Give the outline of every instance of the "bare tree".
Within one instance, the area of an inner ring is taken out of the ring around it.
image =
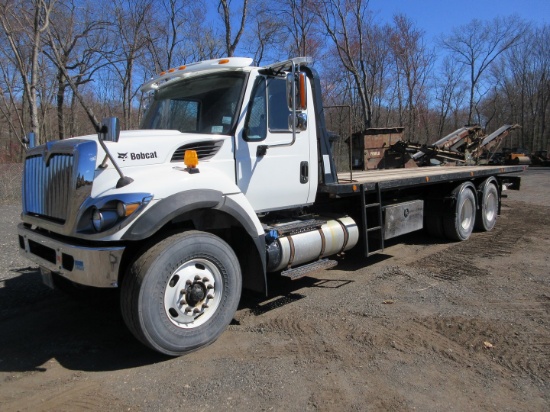
[[[472,20],[469,24],[454,28],[451,35],[442,39],[441,43],[444,48],[450,51],[458,63],[465,65],[468,70],[469,92],[469,100],[468,123],[472,123],[475,109],[475,102],[483,92],[481,83],[483,76],[498,56],[520,42],[526,30],[525,25],[516,15],[508,17],[498,17],[490,21],[481,21],[477,19]]]
[[[390,39],[390,43],[397,70],[399,73],[399,78],[403,78],[403,93],[399,95],[404,99],[404,104],[399,104],[406,110],[406,119],[405,124],[407,133],[410,139],[416,134],[418,104],[421,99],[426,97],[426,89],[428,77],[435,58],[435,54],[425,46],[423,39],[424,32],[414,27],[412,20],[403,15],[396,15],[394,18],[394,25]]]
[[[248,24],[248,30],[244,32],[243,43],[244,41],[244,49],[254,60],[257,65],[261,65],[264,60],[279,60],[286,57],[286,49],[285,45],[288,35],[282,20],[271,8],[273,4],[267,0],[262,0],[252,3],[250,11],[250,18]],[[280,7],[284,7],[281,3]]]
[[[279,14],[281,21],[284,25],[292,40],[290,48],[290,57],[299,56],[308,56],[315,57],[319,54],[322,44],[321,40],[316,35],[315,28],[317,17],[314,11],[314,0],[286,0],[286,2],[280,4],[280,11],[275,13]]]
[[[240,24],[237,33],[232,40],[231,13],[230,4],[230,0],[220,0],[219,4],[218,9],[222,17],[225,27],[225,42],[226,52],[228,57],[232,57],[244,31],[246,20],[248,8],[248,0],[243,0],[242,9],[240,15]]]
[[[518,145],[525,146],[533,150],[546,149],[549,141],[548,131],[546,125],[550,116],[550,26],[546,25],[541,28],[530,29],[522,45],[511,48],[496,61],[491,71],[491,79],[495,86],[494,90],[482,102],[483,112],[487,117],[495,100],[501,102],[497,112],[494,117],[502,121],[519,123],[523,126],[520,131],[515,133]]]
[[[446,131],[451,132],[446,127],[450,115],[454,114],[463,101],[465,90],[463,79],[463,74],[464,66],[455,65],[448,55],[443,59],[441,71],[434,79],[434,90],[438,122],[436,132],[436,136],[440,137],[444,135]],[[458,105],[456,103],[458,97]]]
[[[20,78],[11,61],[3,55],[0,59],[0,69],[1,75],[0,80],[0,84],[2,92],[0,96],[0,107],[1,121],[6,126],[2,128],[2,137],[8,142],[14,141],[13,136],[17,140],[20,146],[24,145],[22,138],[25,132],[25,125],[22,110],[22,100],[17,97],[23,94]]]
[[[117,101],[121,95],[122,117],[122,126],[129,129],[134,127],[135,122],[134,113],[134,99],[139,91],[135,84],[135,78],[138,62],[145,52],[148,44],[151,40],[147,34],[146,28],[153,16],[154,4],[153,0],[116,0],[111,3],[111,14],[115,17],[111,28],[109,41],[115,46],[111,52],[104,53],[103,57],[110,62],[110,66],[117,77],[117,81],[113,83],[112,91],[120,91],[120,93],[111,97]]]
[[[106,42],[103,34],[107,23],[100,20],[94,10],[89,6],[82,8],[76,0],[62,0],[51,16],[52,22],[47,32],[44,54],[53,62],[57,69],[56,79],[57,83],[57,106],[58,136],[60,140],[67,137],[65,115],[67,87],[72,90],[73,102],[78,98],[83,106],[89,106],[80,95],[79,90],[80,86],[92,81],[94,73],[104,67],[108,63],[101,59],[101,51],[105,50]],[[71,116],[69,135],[74,135],[74,116]],[[94,127],[97,127],[95,116],[88,115]],[[87,111],[93,111],[89,107]]]
[[[40,128],[38,112],[37,87],[39,68],[39,57],[42,46],[42,36],[49,26],[51,12],[55,4],[55,0],[33,0],[24,3],[16,1],[4,0],[0,5],[0,23],[10,49],[13,63],[22,79],[24,95],[28,105],[30,120],[30,129],[35,135],[36,141],[40,143]]]
[[[365,53],[365,61],[366,75],[364,79],[365,88],[368,95],[372,96],[372,126],[393,126],[396,124],[388,124],[389,119],[386,116],[386,122],[382,124],[382,115],[383,107],[388,105],[387,93],[393,81],[390,70],[391,66],[391,54],[389,44],[391,37],[391,27],[387,25],[380,26],[370,22],[366,28],[365,39],[366,48]]]
[[[372,118],[372,96],[368,95],[365,87],[364,80],[367,74],[364,36],[365,30],[370,20],[367,11],[368,1],[358,0],[326,0],[319,2],[316,6],[316,12],[328,36],[332,41],[339,59],[345,70],[352,75],[359,99],[361,103],[362,121],[364,127],[370,127]]]
[[[195,42],[208,36],[208,29],[204,24],[204,10],[206,6],[203,1],[199,0],[192,2],[188,2],[180,0],[163,0],[156,2],[157,12],[146,21],[144,26],[148,39],[146,46],[148,53],[143,55],[141,63],[150,74],[157,73],[172,67],[187,63],[193,54],[192,48],[200,48]]]

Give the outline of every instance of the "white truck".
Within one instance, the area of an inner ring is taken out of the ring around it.
[[[21,253],[40,266],[44,281],[51,285],[60,280],[81,287],[120,288],[121,311],[130,330],[144,344],[161,353],[177,356],[212,343],[233,319],[243,289],[267,294],[267,273],[273,273],[294,278],[337,264],[336,256],[358,246],[366,256],[384,249],[386,239],[424,228],[432,234],[459,241],[467,239],[475,228],[486,231],[493,229],[500,209],[501,192],[507,186],[519,185],[519,178],[508,174],[523,171],[523,166],[420,167],[412,169],[377,170],[337,175],[324,118],[319,77],[307,58],[297,58],[264,67],[254,67],[249,58],[227,58],[200,62],[169,70],[141,87],[152,94],[141,130],[119,132],[117,119],[106,119],[98,134],[50,142],[27,150],[23,180],[23,207],[18,232]]]

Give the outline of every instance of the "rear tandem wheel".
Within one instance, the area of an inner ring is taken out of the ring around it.
[[[478,189],[480,193],[478,213],[477,211],[475,228],[482,231],[489,231],[493,229],[496,223],[499,207],[499,195],[495,178],[489,178],[480,185]]]
[[[463,241],[469,238],[474,228],[476,217],[476,203],[475,188],[471,182],[464,182],[453,190],[451,194],[454,199],[453,207],[447,210],[443,218],[443,226],[446,237],[451,240],[458,241]]]

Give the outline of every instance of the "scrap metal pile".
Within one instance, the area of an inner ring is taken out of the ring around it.
[[[406,156],[413,160],[415,165],[422,166],[451,163],[455,164],[476,165],[493,163],[493,156],[504,139],[511,131],[521,127],[516,124],[513,125],[504,125],[489,135],[485,135],[480,125],[465,126],[458,129],[430,145],[403,141],[399,141],[389,147],[387,155]],[[512,159],[514,164],[530,164],[529,157],[516,156]],[[408,161],[409,165],[414,163]]]

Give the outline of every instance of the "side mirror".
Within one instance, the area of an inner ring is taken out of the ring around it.
[[[294,122],[295,124],[296,130],[297,131],[303,131],[307,129],[307,114],[305,113],[296,113],[295,123],[293,120],[293,115],[289,113],[289,129],[292,129]]]
[[[26,145],[27,145],[27,148],[33,148],[36,146],[35,137],[35,133],[33,132],[29,132],[27,135],[22,138],[22,142]]]
[[[291,111],[293,106],[293,100],[295,103],[295,107],[297,111],[302,111],[307,109],[307,85],[306,74],[302,72],[299,72],[294,74],[290,73],[287,74],[287,86],[286,90],[288,107]],[[293,83],[294,87],[295,94],[293,96]]]
[[[120,130],[119,119],[115,117],[109,118],[103,118],[100,129],[99,134],[100,139],[105,141],[118,142],[120,134]]]

